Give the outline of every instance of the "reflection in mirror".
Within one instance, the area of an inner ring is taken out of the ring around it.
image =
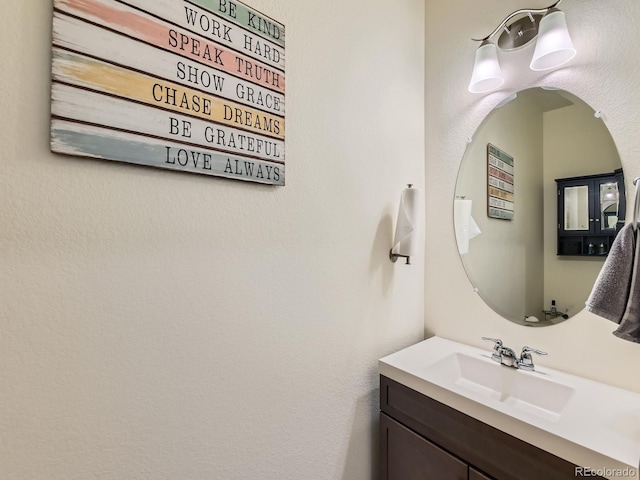
[[[577,97],[567,92],[555,89],[534,88],[518,92],[514,100],[507,102],[492,111],[478,128],[462,159],[455,192],[454,217],[457,244],[466,273],[481,297],[493,310],[505,318],[522,325],[533,326],[553,325],[581,311],[607,255],[577,256],[558,255],[558,229],[562,227],[581,236],[594,223],[616,230],[618,185],[606,184],[598,191],[600,200],[594,215],[597,222],[590,221],[588,194],[580,186],[570,191],[571,207],[563,212],[564,219],[558,219],[558,191],[555,179],[601,174],[621,169],[621,164],[614,142],[602,119],[594,116],[594,110]]]
[[[585,230],[589,230],[588,186],[577,186],[573,187],[565,187],[564,229],[572,231]]]
[[[600,200],[601,224],[603,229],[608,230],[615,230],[618,219],[619,197],[619,192],[617,183],[609,183],[600,185]]]

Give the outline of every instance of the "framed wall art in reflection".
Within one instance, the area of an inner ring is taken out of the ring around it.
[[[489,218],[505,220],[512,220],[514,216],[514,158],[490,143],[487,146],[487,214]]]

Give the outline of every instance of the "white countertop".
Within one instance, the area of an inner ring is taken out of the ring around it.
[[[379,360],[379,373],[408,387],[496,428],[575,464],[589,469],[606,478],[627,478],[640,480],[640,394],[631,392],[551,369],[537,366],[535,372],[517,371],[523,375],[532,375],[568,386],[574,390],[559,418],[547,419],[510,407],[503,402],[479,395],[465,388],[442,382],[430,367],[452,354],[460,353],[494,364],[496,368],[510,368],[491,361],[491,349],[485,350],[438,337],[433,337]]]

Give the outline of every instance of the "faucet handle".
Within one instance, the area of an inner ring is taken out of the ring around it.
[[[531,354],[534,353],[538,355],[547,355],[547,353],[527,346],[524,346],[522,350],[520,359],[518,361],[518,368],[530,371],[534,371],[534,366]]]
[[[526,346],[524,346],[522,350],[521,355],[532,353],[534,353],[538,355],[547,355],[548,353]]]
[[[488,337],[484,337],[483,335],[482,340],[489,341],[491,341],[495,343],[495,347],[500,347],[504,344],[503,343],[501,339],[496,339]]]
[[[488,337],[482,337],[481,336],[482,340],[495,342],[494,343],[494,347],[492,355],[492,359],[500,363],[502,362],[502,358],[501,351],[503,344],[502,340]]]

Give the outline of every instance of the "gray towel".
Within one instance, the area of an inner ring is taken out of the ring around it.
[[[612,333],[620,338],[633,342],[640,343],[640,233],[636,233],[635,257],[633,263],[630,288],[626,308],[618,329]]]
[[[640,254],[636,255],[636,234],[631,223],[627,223],[620,231],[614,241],[607,258],[599,274],[586,304],[588,311],[620,324],[622,321],[628,306],[632,280],[633,268],[640,260]],[[640,279],[636,279],[635,283],[636,289],[640,289]],[[636,302],[640,301],[640,290],[634,297]],[[637,315],[637,306],[635,310]]]

